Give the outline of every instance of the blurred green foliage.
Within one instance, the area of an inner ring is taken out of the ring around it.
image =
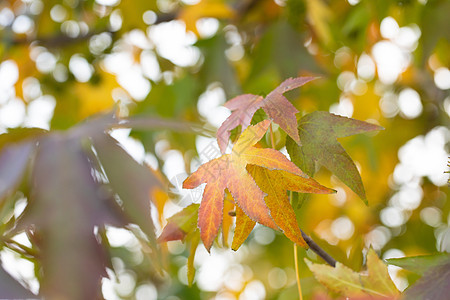
[[[117,174],[108,180],[94,177],[95,184],[130,184],[121,191],[110,191],[145,198],[141,174],[150,173],[154,176],[150,195],[157,231],[165,225],[166,219],[181,209],[180,202],[186,195],[179,191],[174,172],[188,174],[207,158],[201,140],[208,142],[228,111],[219,105],[241,93],[267,94],[288,77],[306,75],[322,77],[286,95],[299,111],[298,118],[317,110],[326,110],[379,124],[386,129],[375,136],[360,136],[339,140],[359,168],[369,203],[366,207],[351,190],[325,169],[316,170],[315,180],[338,191],[337,195],[314,195],[304,200],[296,211],[300,227],[337,260],[357,271],[362,268],[363,252],[371,245],[382,258],[450,252],[450,208],[447,167],[450,136],[450,29],[450,0],[327,1],[323,0],[203,0],[199,1],[167,0],[8,0],[0,2],[0,179],[0,252],[32,262],[36,279],[17,274],[36,293],[40,284],[48,292],[55,282],[46,282],[45,267],[55,264],[52,257],[42,263],[40,253],[51,246],[38,230],[27,231],[27,242],[13,238],[20,218],[20,202],[34,203],[32,165],[36,156],[13,158],[12,154],[29,144],[38,145],[61,134],[60,146],[86,156],[64,160],[62,149],[53,159],[66,162],[53,167],[63,174],[75,168],[77,158],[93,164],[92,155],[111,168],[96,167],[95,171]],[[75,223],[54,228],[44,227],[58,244],[68,240],[64,233],[87,227],[91,231],[87,240],[75,233],[76,243],[102,243],[107,251],[101,255],[112,281],[104,280],[103,298],[148,299],[154,294],[160,299],[247,299],[249,293],[268,299],[293,299],[297,297],[291,242],[280,234],[257,228],[243,247],[235,254],[218,242],[209,257],[199,249],[194,264],[198,268],[193,287],[188,287],[185,267],[189,249],[177,241],[161,245],[160,258],[156,259],[147,243],[149,227],[138,229],[133,225],[126,225],[128,243],[112,243],[113,234],[93,221],[91,216],[86,224],[84,219],[66,220]],[[165,118],[198,124],[204,127],[204,131],[179,132],[162,125],[150,131],[142,128],[132,130],[129,137],[121,140],[135,145],[135,159],[151,164],[152,170],[122,160],[116,146],[106,146],[101,153],[89,153],[96,147],[77,136],[73,147],[73,126],[86,124],[88,138],[96,126],[83,120],[115,109],[120,118]],[[327,292],[313,277],[301,258],[300,272],[305,299],[319,298]],[[391,272],[397,286],[402,290],[418,279],[417,274],[397,269]],[[226,264],[215,283],[207,280],[207,265],[214,261],[214,256]],[[146,226],[139,207],[131,207],[131,223]],[[64,193],[77,193],[78,185],[66,190],[63,185],[51,197],[68,200]],[[284,147],[286,134],[275,127],[276,146]],[[18,297],[28,296],[27,291],[11,285]],[[319,260],[311,251],[302,251],[299,256]],[[14,169],[23,175],[10,179]],[[59,211],[57,220],[64,220],[65,213]],[[60,211],[66,208],[65,202],[58,202]],[[0,268],[0,277],[10,279]],[[51,178],[59,179],[57,174],[45,174]],[[122,227],[124,220],[112,224]],[[36,214],[44,219],[47,212]],[[98,276],[106,274],[96,269]],[[98,222],[108,219],[103,215]]]

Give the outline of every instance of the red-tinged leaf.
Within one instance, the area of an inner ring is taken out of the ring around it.
[[[173,223],[168,223],[164,228],[162,232],[158,238],[158,242],[166,242],[171,241],[182,240],[186,237],[187,233],[180,228],[177,224]]]
[[[223,208],[224,204],[223,200],[224,196],[224,190],[223,188],[224,184],[221,184],[221,180],[217,180],[214,184],[208,184],[205,188],[201,205],[199,211],[198,226],[201,230],[200,235],[204,244],[207,249],[210,249],[219,231],[220,226],[222,222],[223,214]]]
[[[232,114],[224,121],[220,127],[217,132],[217,139],[219,147],[222,153],[226,153],[225,152],[228,142],[230,135],[230,131],[240,125],[244,131],[250,124],[252,118],[254,114],[259,108],[263,99],[263,97],[250,94],[246,94],[235,97],[224,104],[224,106],[231,110]]]
[[[269,93],[263,101],[262,107],[269,117],[273,119],[290,137],[298,143],[300,143],[297,127],[297,120],[295,115],[299,112],[283,94],[286,92],[299,87],[316,78],[314,77],[299,77],[295,78],[290,78],[281,83],[281,84],[270,93]]]
[[[224,190],[227,188],[235,200],[236,203],[251,219],[271,228],[278,229],[270,216],[269,211],[264,202],[264,194],[258,187],[253,179],[248,173],[245,168],[247,164],[245,157],[246,153],[264,135],[268,128],[270,121],[266,120],[248,128],[241,134],[233,149],[232,154],[227,154],[206,163],[199,167],[197,171],[190,175],[183,183],[183,188],[195,188],[203,183],[207,183],[203,195],[203,197],[199,212],[198,224],[205,247],[209,250],[214,240],[218,233],[222,220],[223,212]],[[263,164],[264,159],[269,157],[260,156],[260,161],[255,160],[251,163],[258,164]]]
[[[115,226],[123,226],[124,222],[120,219],[119,210],[112,197],[102,185],[94,180],[91,174],[92,167],[82,148],[81,140],[55,134],[40,140],[33,171],[31,193],[28,206],[19,222],[17,231],[34,223],[35,231],[39,232],[42,240],[39,244],[41,252],[41,259],[44,276],[41,285],[41,292],[44,297],[50,299],[95,299],[99,297],[101,277],[106,275],[105,268],[105,254],[94,234],[94,227],[109,224]]]
[[[222,153],[225,153],[226,148],[231,130],[240,125],[244,131],[249,125],[254,114],[259,108],[263,108],[269,117],[273,119],[275,123],[279,124],[282,129],[298,143],[300,143],[300,140],[297,129],[297,120],[295,115],[299,112],[289,101],[283,94],[288,91],[297,88],[316,78],[314,77],[299,77],[295,78],[290,78],[286,80],[270,93],[264,99],[260,96],[249,94],[241,95],[230,100],[223,105],[233,112],[222,124],[217,133],[217,139],[219,147]]]
[[[178,240],[184,240],[189,246],[190,251],[187,263],[187,274],[189,287],[193,282],[195,274],[194,261],[195,253],[199,243],[200,237],[199,231],[197,229],[197,223],[199,204],[191,204],[179,212],[167,219],[168,222],[158,239],[159,242],[164,242]]]
[[[363,201],[367,202],[363,184],[359,173],[353,161],[341,145],[337,140],[338,138],[369,131],[382,130],[380,126],[353,119],[339,116],[322,111],[318,111],[307,115],[300,119],[299,124],[299,132],[301,141],[303,146],[298,146],[290,147],[290,155],[295,155],[296,152],[301,152],[306,157],[315,161],[324,166],[339,178],[345,184],[355,192]]]
[[[33,294],[33,293],[26,289],[18,282],[3,269],[0,264],[0,299],[38,299],[41,298]]]
[[[253,229],[256,223],[249,218],[237,205],[236,207],[236,225],[234,234],[231,248],[233,249],[231,250],[237,251],[240,247],[245,241],[246,240]]]
[[[404,292],[404,299],[426,299],[441,300],[445,300],[449,298],[450,284],[450,260],[448,260],[440,265],[432,267],[425,272],[423,277],[418,280]]]
[[[158,237],[158,241],[163,242],[171,241],[176,240],[180,240],[185,239],[186,235],[196,230],[197,226],[197,220],[198,216],[199,204],[191,204],[179,212],[167,219],[168,222],[160,236]]]
[[[311,271],[319,282],[320,282],[330,290],[340,294],[351,299],[368,299],[372,297],[376,299],[398,299],[400,294],[388,274],[387,267],[377,256],[373,249],[369,249],[367,260],[367,273],[358,273],[345,266],[338,262],[336,263],[336,267],[320,264],[315,264],[306,259],[305,261]]]
[[[3,149],[3,150],[0,154],[0,201],[17,186],[22,178],[31,154],[34,148],[34,144],[29,142],[16,145],[11,145]]]
[[[274,170],[270,170],[254,165],[248,165],[247,169],[254,179],[259,187],[266,193],[265,202],[269,209],[272,217],[277,225],[291,241],[305,248],[308,247],[302,236],[294,211],[289,201],[286,191],[289,190],[304,193],[332,193],[336,191],[325,187],[321,185],[313,179],[304,177],[284,171]],[[294,168],[298,168],[291,162]]]

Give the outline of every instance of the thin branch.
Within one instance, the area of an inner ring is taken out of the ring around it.
[[[310,248],[313,251],[322,258],[326,262],[331,266],[335,267],[337,261],[317,244],[312,240],[312,238],[307,235],[302,231],[301,230],[302,236],[303,238]]]
[[[61,33],[53,36],[41,37],[35,37],[14,39],[11,43],[14,45],[22,45],[31,44],[32,42],[36,42],[41,45],[45,46],[49,48],[58,48],[65,47],[81,42],[83,42],[89,39],[93,36],[102,33],[107,33],[114,34],[114,32],[107,30],[100,31],[92,31],[82,35],[79,35],[75,37],[71,37],[65,34]]]
[[[92,36],[103,33],[108,33],[113,35],[117,33],[106,28],[102,30],[94,30],[82,35],[79,35],[75,37],[71,37],[63,33],[60,33],[56,35],[40,37],[34,37],[20,38],[12,40],[12,45],[18,45],[29,44],[33,42],[36,42],[40,44],[49,48],[56,48],[65,47],[81,42],[85,41],[91,38]],[[161,14],[157,15],[156,21],[151,25],[154,25],[175,20],[179,14],[176,12],[174,13],[169,13]]]
[[[37,42],[42,45],[51,48],[58,48],[65,47],[81,42],[85,41],[89,39],[93,36],[105,32],[113,35],[117,32],[113,32],[106,28],[102,30],[94,30],[82,35],[79,35],[75,37],[71,37],[63,33],[56,34],[56,35],[40,37],[30,37],[13,39],[11,42],[11,45],[27,45],[33,42]],[[236,5],[235,10],[237,18],[241,18],[250,12],[260,1],[258,0],[249,0],[241,2],[239,5]],[[178,18],[180,10],[175,10],[174,12],[157,14],[156,20],[152,25],[156,25],[161,23],[168,22],[172,21]]]
[[[239,4],[236,9],[237,13],[237,15],[241,18],[242,18],[247,14],[261,2],[260,0],[249,0],[247,1],[242,1],[237,3]]]

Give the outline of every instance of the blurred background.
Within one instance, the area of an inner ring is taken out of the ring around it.
[[[339,140],[360,169],[369,202],[368,206],[326,169],[321,169],[314,179],[339,192],[333,195],[313,195],[298,209],[299,223],[302,229],[339,261],[357,271],[362,268],[364,255],[370,245],[383,258],[399,257],[450,251],[450,209],[447,165],[450,143],[450,0],[329,1],[325,0],[64,0],[2,0],[0,6],[0,132],[5,133],[19,127],[35,127],[53,130],[65,130],[91,116],[116,109],[122,117],[135,116],[158,117],[195,122],[214,132],[231,112],[222,106],[226,100],[243,93],[266,94],[287,78],[306,74],[321,77],[286,95],[303,115],[316,110],[323,110],[381,125],[386,129],[376,134],[359,135]],[[103,298],[115,299],[297,299],[292,243],[282,235],[259,225],[238,252],[216,245],[209,255],[202,245],[197,250],[194,263],[197,270],[193,287],[187,287],[186,263],[189,250],[180,242],[168,242],[166,259],[167,272],[161,278],[147,262],[141,245],[130,231],[111,227],[107,231],[112,266],[102,284]],[[215,138],[162,130],[151,132],[116,128],[112,134],[137,162],[148,164],[167,180],[167,190],[154,219],[160,233],[166,219],[192,202],[200,202],[201,194],[181,190],[181,182],[201,164],[219,155]],[[4,269],[36,293],[39,289],[33,262],[25,259],[11,249],[3,248],[0,255]],[[300,270],[305,298],[312,299],[327,292],[316,282],[301,259]],[[389,265],[390,274],[399,290],[403,290],[416,279],[413,274]],[[275,128],[276,147],[284,153],[285,133]],[[300,256],[320,261],[312,252],[302,250]],[[18,201],[14,208],[14,214],[20,214],[26,203]],[[19,236],[18,241],[27,245],[26,236]]]

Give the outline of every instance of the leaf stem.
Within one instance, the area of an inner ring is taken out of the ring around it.
[[[294,259],[296,278],[299,295],[299,300],[303,300],[302,294],[302,290],[300,281],[299,270],[298,257],[297,244],[294,243]]]
[[[271,142],[271,146],[274,150],[275,148],[274,135],[272,126],[272,122],[271,122],[269,127]]]
[[[294,254],[294,262],[296,278],[297,285],[299,296],[299,300],[301,300],[303,299],[302,295],[302,291],[299,273],[298,254],[297,244],[295,243],[293,244]],[[289,191],[289,199],[292,206],[292,200],[293,192],[291,191]],[[303,233],[301,230],[302,235],[303,237]]]

